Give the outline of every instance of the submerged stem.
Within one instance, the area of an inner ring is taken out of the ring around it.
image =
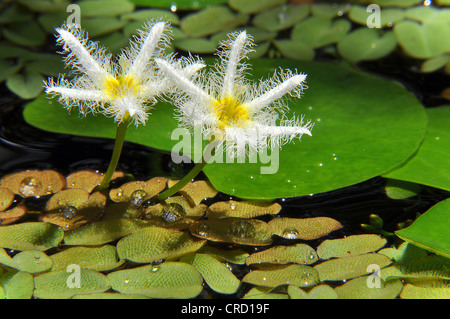
[[[111,159],[107,170],[100,185],[95,188],[94,191],[98,191],[103,190],[108,188],[112,177],[116,169],[121,153],[126,133],[129,124],[131,119],[128,114],[125,116],[123,121],[119,124],[117,128],[115,142],[113,151]]]

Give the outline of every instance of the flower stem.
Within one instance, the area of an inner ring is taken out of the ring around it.
[[[128,115],[125,115],[123,121],[119,124],[117,128],[115,142],[111,159],[107,170],[100,185],[99,184],[93,191],[100,191],[108,188],[112,177],[116,169],[121,153],[126,133],[129,124],[131,119]]]

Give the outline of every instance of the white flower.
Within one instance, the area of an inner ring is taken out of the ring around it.
[[[236,157],[244,153],[249,155],[254,151],[258,152],[267,147],[278,147],[290,141],[296,137],[300,138],[304,134],[311,135],[312,123],[304,124],[301,118],[286,119],[285,113],[288,109],[284,96],[288,95],[299,98],[305,86],[306,75],[290,71],[278,70],[270,79],[257,83],[251,82],[244,77],[249,68],[247,64],[243,61],[254,45],[251,37],[245,31],[240,33],[234,33],[230,35],[228,41],[223,42],[219,51],[220,61],[215,66],[215,71],[205,72],[194,80],[188,78],[169,62],[161,59],[155,59],[158,66],[169,78],[180,91],[173,98],[178,112],[181,125],[191,130],[201,128],[205,136],[213,135],[225,145],[226,150]]]
[[[148,118],[148,112],[157,101],[156,98],[170,89],[169,81],[158,71],[154,61],[156,57],[162,59],[166,58],[163,53],[168,44],[169,38],[165,33],[168,25],[165,21],[148,24],[130,43],[130,47],[121,53],[117,62],[112,60],[112,55],[108,53],[96,43],[87,39],[80,28],[75,26],[65,26],[56,29],[58,34],[57,42],[63,46],[63,53],[67,55],[65,59],[66,64],[74,69],[77,75],[71,82],[61,76],[56,83],[50,78],[45,85],[47,93],[59,96],[59,101],[69,109],[75,106],[79,107],[81,114],[94,113],[99,112],[107,116],[114,116],[115,122],[121,122],[125,119],[133,120],[136,125],[145,123]],[[188,78],[205,65],[201,63],[190,63],[192,59],[182,59],[177,65],[186,67],[180,71]]]

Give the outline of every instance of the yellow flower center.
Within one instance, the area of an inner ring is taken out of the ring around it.
[[[231,125],[236,125],[241,126],[245,124],[249,119],[249,115],[246,106],[235,100],[235,98],[230,96],[215,101],[212,105],[212,107],[216,116],[219,121],[219,128],[223,129]]]
[[[106,80],[104,90],[106,94],[110,99],[114,100],[119,98],[125,95],[138,95],[140,88],[140,84],[131,76],[127,75],[123,76],[124,75],[120,75],[116,77],[111,77]]]

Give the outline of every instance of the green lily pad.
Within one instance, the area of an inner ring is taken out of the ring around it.
[[[385,283],[380,280],[379,287],[369,285],[368,282],[372,279],[369,277],[359,277],[361,278],[356,278],[349,281],[340,286],[335,288],[335,291],[340,299],[395,299],[399,295],[402,290],[403,286],[402,282],[399,280],[392,280]]]
[[[443,106],[439,107],[425,109],[429,119],[429,126],[424,140],[416,155],[404,165],[384,175],[384,177],[416,183],[438,188],[450,191],[450,168],[448,164],[450,160],[450,135],[448,129],[450,122],[450,106]]]
[[[137,294],[146,296],[152,298],[195,298],[203,289],[203,279],[197,269],[191,265],[181,262],[165,262],[159,265],[150,265],[113,272],[107,275],[111,283],[112,289],[124,294]]]
[[[198,12],[193,13],[183,18],[180,24],[181,29],[188,35],[194,37],[200,37],[216,33],[225,29],[231,29],[246,22],[249,16],[245,14],[235,14],[228,8],[224,6],[210,6]]]
[[[380,269],[385,267],[392,263],[391,259],[383,255],[372,253],[353,256],[327,260],[315,266],[314,269],[318,271],[321,281],[330,281],[347,280],[368,274],[373,271],[370,265],[377,265]]]
[[[104,274],[88,269],[80,269],[74,268],[74,270],[70,271],[63,270],[45,273],[34,277],[35,290],[32,295],[36,298],[43,299],[65,299],[70,298],[75,295],[97,293],[103,292],[111,288],[108,278]]]
[[[9,257],[3,249],[0,249],[0,263],[5,265],[16,269],[20,271],[31,273],[33,274],[43,272],[49,270],[52,266],[52,259],[45,254],[44,252],[36,250],[30,250],[21,252],[17,254],[12,258]]]
[[[313,48],[317,48],[337,42],[348,33],[351,27],[351,23],[344,19],[333,20],[318,16],[313,16],[297,24],[293,29],[291,34],[291,38],[296,41]]]
[[[298,5],[286,5],[278,6],[269,10],[259,13],[255,15],[252,21],[254,25],[263,29],[270,31],[277,31],[281,30],[286,29],[294,25],[308,16],[310,11],[310,4],[300,4]]]
[[[375,60],[384,57],[393,51],[397,45],[397,40],[395,34],[391,31],[387,31],[381,37],[377,29],[359,28],[347,35],[338,42],[338,50],[342,57],[354,63],[365,60]]]
[[[0,285],[4,292],[4,297],[7,299],[29,299],[32,297],[34,286],[33,277],[30,273],[13,270],[0,273]]]
[[[311,240],[323,237],[334,231],[343,227],[339,221],[326,217],[304,218],[290,218],[284,217],[282,218],[275,218],[268,223],[273,233],[278,236],[288,239],[296,239]]]
[[[309,61],[313,60],[315,53],[312,47],[308,46],[308,45],[301,42],[290,40],[275,40],[273,43],[280,52],[286,57],[294,60]]]
[[[234,294],[238,289],[240,285],[240,281],[231,271],[227,266],[211,256],[203,254],[192,254],[182,258],[180,261],[185,262],[194,266],[200,273],[208,286],[213,290],[219,293],[224,294]]]
[[[412,94],[408,92],[398,84],[327,63],[305,62],[271,59],[251,60],[254,78],[264,77],[280,66],[284,68],[297,69],[308,74],[308,89],[300,100],[291,100],[290,107],[292,113],[305,114],[305,118],[314,121],[313,137],[304,137],[302,141],[285,145],[279,153],[279,160],[274,156],[271,164],[251,163],[212,163],[207,165],[204,170],[210,181],[217,190],[243,198],[256,199],[269,199],[298,196],[325,192],[358,183],[385,173],[405,162],[418,148],[425,134],[427,118],[423,107]],[[75,110],[70,114],[58,103],[42,96],[25,107],[24,116],[27,122],[39,128],[55,132],[86,136],[115,138],[116,126],[111,118],[89,115],[82,119]],[[173,109],[170,103],[157,103],[146,126],[129,127],[126,137],[128,141],[145,145],[168,152],[180,141],[171,139],[172,132],[177,126],[177,122],[173,115]],[[277,169],[276,174],[261,174],[261,167],[269,167]],[[386,143],[387,139],[396,143]]]
[[[337,299],[338,296],[334,289],[330,286],[322,284],[318,286],[314,287],[308,292],[298,287],[289,284],[287,291],[290,299]]]
[[[85,247],[79,246],[75,247],[71,247],[60,252],[54,254],[50,257],[53,262],[52,271],[66,270],[69,265],[76,264],[83,268],[98,271],[106,271],[114,269],[118,267],[124,263],[124,261],[120,261],[119,262],[115,246],[105,245],[104,246],[94,247]]]
[[[396,231],[396,235],[408,242],[446,257],[450,259],[450,240],[448,233],[450,222],[450,198],[437,204],[431,208],[414,221],[412,225],[406,228]]]
[[[299,243],[299,244],[287,246],[275,246],[265,250],[251,254],[246,260],[247,265],[258,263],[258,264],[263,263],[286,264],[290,263],[305,264],[307,265],[315,263],[318,259],[316,251],[310,246],[305,244]]]
[[[23,251],[30,250],[38,250],[43,251],[56,246],[62,241],[64,234],[61,228],[52,224],[37,222],[26,222],[18,224],[0,227],[0,247]]]
[[[319,283],[319,274],[314,268],[304,265],[292,264],[294,265],[268,265],[257,270],[254,270],[246,274],[242,280],[244,282],[259,286],[270,287],[276,287],[282,285],[292,285],[300,287],[308,287],[313,286]]]
[[[358,255],[367,253],[375,251],[381,248],[386,244],[387,240],[377,235],[369,234],[365,235],[353,235],[340,239],[326,240],[321,243],[317,248],[317,254],[321,260],[326,260],[335,257],[344,257]]]
[[[121,14],[128,13],[134,11],[134,5],[132,2],[125,0],[83,0],[76,3],[80,6],[80,11],[84,17],[113,17]]]
[[[400,45],[407,54],[415,58],[422,59],[427,59],[435,57],[447,52],[450,51],[450,42],[441,40],[450,38],[450,27],[446,21],[432,21],[421,24],[411,21],[404,21],[395,25],[394,31]]]
[[[343,4],[335,3],[331,4],[325,3],[315,3],[317,4],[312,4],[311,11],[314,16],[318,16],[331,19],[337,16],[341,16],[348,12],[352,6],[349,4]]]
[[[424,23],[434,21],[447,21],[450,17],[450,10],[443,10],[435,7],[425,6],[418,6],[416,7],[408,8],[405,13],[405,16],[410,19],[418,21]]]
[[[42,92],[43,88],[43,83],[44,79],[42,75],[36,72],[28,72],[25,74],[13,74],[9,76],[6,80],[6,85],[8,89],[19,96],[24,99],[31,99],[36,97]]]
[[[446,299],[446,300],[450,299],[450,288],[448,284],[441,283],[440,285],[431,287],[426,287],[416,286],[412,284],[407,284],[404,286],[400,296],[401,299],[413,299],[417,300],[428,299]]]
[[[194,252],[204,245],[206,241],[193,237],[188,233],[180,231],[162,228],[163,227],[152,226],[137,231],[121,239],[117,245],[117,251],[120,258],[140,263],[147,263],[164,259],[173,259]]]
[[[229,6],[238,11],[246,13],[255,13],[263,11],[275,6],[284,4],[288,1],[286,0],[230,0],[229,2]]]

